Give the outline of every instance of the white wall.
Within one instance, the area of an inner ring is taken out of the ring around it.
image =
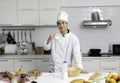
[[[87,53],[90,48],[98,48],[102,49],[102,52],[107,52],[109,48],[109,44],[112,43],[120,42],[120,7],[119,5],[115,6],[103,6],[99,7],[103,12],[102,11],[103,19],[108,19],[112,20],[112,26],[105,28],[82,28],[81,25],[82,21],[87,19],[91,19],[90,14],[90,7],[88,6],[84,7],[86,6],[75,6],[77,7],[69,6],[71,7],[63,5],[63,3],[62,2],[63,7],[62,5],[62,10],[66,11],[67,13],[68,11],[69,17],[69,25],[70,31],[74,33],[76,35],[77,35],[80,41],[81,48],[83,53]],[[37,47],[38,46],[43,46],[44,41],[45,41],[51,32],[56,32],[58,31],[57,27],[37,27],[32,33],[33,37],[32,35],[32,40],[35,41]],[[64,1],[69,1],[67,0],[66,0]],[[75,1],[77,2],[79,0]],[[65,4],[67,3],[65,2],[64,2]]]
[[[103,11],[102,16],[103,14],[103,19],[108,19],[112,20],[112,26],[105,28],[82,28],[81,25],[82,21],[86,19],[90,19],[90,14],[89,9],[91,8],[87,7],[75,7],[71,8],[67,7],[64,7],[61,9],[65,11],[68,12],[69,16],[69,27],[71,31],[72,32],[78,36],[80,41],[81,47],[83,53],[87,53],[90,48],[98,48],[102,49],[102,52],[107,52],[109,49],[109,44],[112,43],[120,42],[120,26],[119,28],[120,24],[120,8],[119,6],[111,7],[113,6],[109,7],[111,6],[107,7],[101,7],[99,8]],[[56,32],[57,31],[57,27],[39,27],[41,28],[37,29],[34,35],[35,40],[37,40],[36,43],[38,45],[39,45],[43,46],[43,42],[48,36],[50,32],[54,32],[54,31]]]
[[[109,44],[113,42],[120,42],[119,35],[120,31],[119,27],[120,17],[120,13],[119,9],[120,7],[100,7],[100,8],[103,12],[102,11],[103,19],[108,19],[112,20],[112,26],[105,28],[85,28],[81,27],[81,24],[83,20],[90,19],[91,12],[89,10],[91,9],[88,7],[72,7],[74,8],[69,7],[66,7],[62,8],[63,10],[68,12],[69,14],[69,24],[71,31],[77,35],[79,37],[82,50],[83,53],[89,52],[87,51],[91,48],[98,48],[102,49],[102,52],[107,52],[109,48]]]

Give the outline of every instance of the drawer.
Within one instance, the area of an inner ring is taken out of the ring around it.
[[[101,71],[105,73],[111,72],[114,73],[120,73],[120,68],[100,68],[100,72]]]
[[[119,66],[119,60],[113,59],[103,59],[105,60],[101,60],[101,67],[108,68],[120,67]]]

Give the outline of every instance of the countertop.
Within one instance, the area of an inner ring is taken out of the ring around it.
[[[47,58],[51,57],[51,55],[0,55],[0,59],[41,59],[39,58],[44,59],[49,59]],[[94,56],[90,57],[92,56],[86,56],[84,54],[82,58],[85,59],[120,59],[120,56],[100,56],[98,57],[99,56],[92,57]]]
[[[34,59],[39,58],[44,58],[42,59],[46,58],[45,59],[50,57],[50,55],[0,55],[0,59],[32,59],[36,58]]]
[[[70,83],[72,80],[77,79],[83,79],[87,81],[89,78],[93,73],[83,74],[78,75],[80,76],[74,77],[68,77],[68,79],[67,80],[63,80],[60,74],[58,73],[44,73],[34,81],[37,81],[37,83],[49,83],[47,82],[52,83]],[[102,73],[101,77],[104,79],[100,80],[100,83],[105,83],[105,78],[104,80],[105,76],[109,75],[106,73]],[[31,81],[27,82],[25,83],[31,83]]]

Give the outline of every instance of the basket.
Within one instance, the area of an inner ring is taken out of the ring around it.
[[[68,76],[70,77],[74,77],[79,75],[81,71],[81,69],[76,67],[69,67],[68,70]]]

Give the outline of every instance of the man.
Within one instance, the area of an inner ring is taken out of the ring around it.
[[[82,58],[80,48],[79,40],[74,34],[69,31],[68,22],[68,14],[65,12],[63,11],[59,13],[57,21],[57,26],[60,32],[56,33],[51,33],[48,38],[44,45],[44,49],[46,50],[50,50],[51,48],[51,53],[52,57],[50,57],[49,67],[49,71],[52,72],[61,72],[62,70],[63,61],[67,61],[68,66],[77,67],[83,69],[82,64]]]

